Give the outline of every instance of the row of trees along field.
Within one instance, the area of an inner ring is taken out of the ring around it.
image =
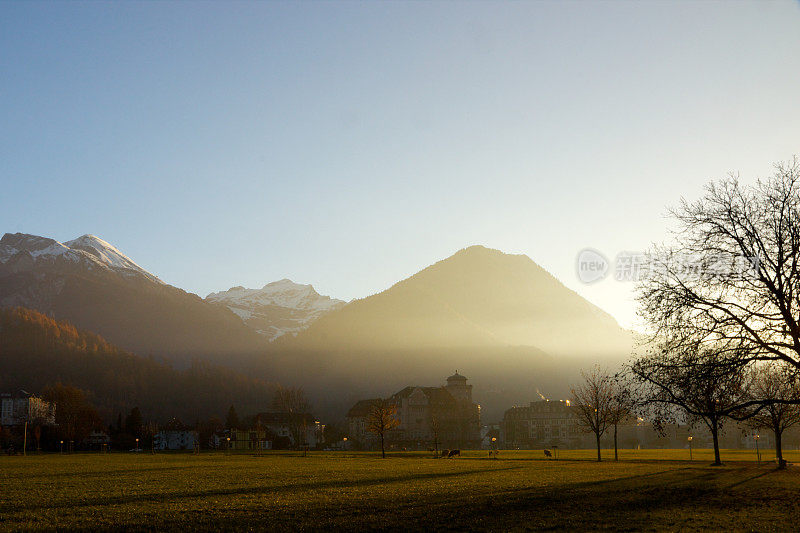
[[[785,467],[781,447],[782,432],[800,421],[800,224],[800,164],[796,159],[776,165],[772,176],[748,186],[741,184],[735,175],[710,183],[701,199],[691,202],[684,200],[670,213],[677,226],[671,244],[654,248],[649,256],[658,262],[639,283],[638,296],[641,316],[652,326],[641,355],[635,356],[625,370],[612,376],[597,369],[584,375],[585,382],[573,389],[573,401],[583,426],[597,435],[599,461],[599,437],[630,412],[650,417],[657,425],[670,422],[703,423],[713,438],[716,465],[721,463],[718,438],[721,425],[731,420],[774,431],[778,467]],[[719,266],[743,264],[748,268],[723,269]]]

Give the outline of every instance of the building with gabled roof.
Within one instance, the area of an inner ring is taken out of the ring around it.
[[[467,384],[467,378],[457,373],[447,378],[446,386],[432,387],[408,386],[389,397],[387,401],[396,406],[399,425],[388,433],[387,437],[390,447],[411,449],[442,448],[471,448],[480,446],[480,406],[472,401],[472,386]],[[359,401],[350,409],[347,415],[350,438],[354,440],[356,445],[368,448],[372,447],[376,441],[376,436],[367,432],[367,419],[376,399]]]

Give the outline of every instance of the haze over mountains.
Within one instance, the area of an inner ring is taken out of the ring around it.
[[[141,355],[155,355],[181,368],[198,358],[243,370],[264,380],[305,387],[323,415],[338,417],[357,399],[390,394],[407,385],[437,385],[457,368],[472,381],[476,398],[491,418],[499,416],[505,408],[537,398],[539,392],[564,397],[583,366],[622,360],[630,354],[633,339],[611,316],[574,293],[525,255],[511,255],[480,246],[468,247],[373,296],[347,303],[317,293],[311,285],[300,285],[284,279],[254,290],[238,287],[208,295],[206,300],[164,283],[106,241],[90,235],[63,243],[34,235],[6,234],[0,241],[0,307],[24,306],[99,334],[122,349]]]
[[[548,395],[567,396],[570,383],[577,382],[579,370],[596,363],[615,364],[631,355],[632,335],[620,327],[612,317],[570,290],[525,255],[509,255],[481,246],[472,245],[379,293],[351,303],[319,319],[295,338],[279,338],[274,344],[276,364],[284,373],[294,369],[293,380],[318,383],[315,389],[340,391],[323,397],[326,405],[340,401],[342,389],[347,392],[343,405],[355,398],[384,394],[409,384],[436,385],[457,368],[471,380],[477,400],[485,404],[485,413],[493,418],[512,405],[538,398],[539,389]]]
[[[527,256],[507,254],[481,246],[471,246],[419,272],[376,295],[355,301],[338,311],[323,317],[297,338],[294,345],[311,348],[336,346],[351,349],[382,349],[444,347],[454,348],[484,346],[532,346],[557,356],[584,356],[590,354],[602,358],[629,354],[629,336],[611,316],[567,288]]]

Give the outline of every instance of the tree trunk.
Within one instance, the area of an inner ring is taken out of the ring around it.
[[[713,465],[718,466],[722,464],[721,462],[719,445],[718,434],[718,424],[717,420],[713,420],[711,426],[711,430],[713,441],[715,459]]]
[[[598,430],[596,433],[597,454],[597,461],[601,463],[601,451],[600,438],[600,434]]]
[[[382,432],[381,434],[381,446],[382,458],[385,458],[385,451],[384,440],[384,436]]]
[[[782,430],[776,427],[774,430],[775,442],[775,447],[776,457],[778,464],[778,468],[782,469],[786,468],[786,464],[783,458],[782,453]]]
[[[615,422],[614,427],[614,460],[618,462],[618,450],[617,429],[617,425]]]

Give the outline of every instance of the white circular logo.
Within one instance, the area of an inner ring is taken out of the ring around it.
[[[576,269],[577,275],[580,281],[588,284],[596,282],[606,277],[609,269],[609,263],[605,256],[598,251],[587,247],[578,254],[576,262]]]

